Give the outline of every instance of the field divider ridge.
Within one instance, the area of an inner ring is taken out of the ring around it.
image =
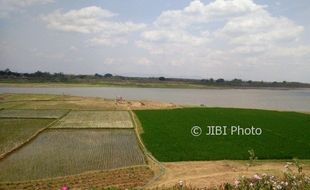
[[[131,130],[134,128],[119,127],[120,128],[110,127],[103,128],[97,127],[63,127],[59,128],[49,128],[49,130]]]
[[[134,130],[136,134],[136,137],[138,141],[138,143],[144,154],[145,155],[147,164],[149,164],[149,161],[151,161],[156,165],[159,167],[159,173],[155,174],[155,170],[154,173],[154,177],[147,183],[143,186],[140,188],[144,189],[149,186],[161,177],[166,173],[166,169],[163,164],[156,159],[146,148],[140,136],[138,129],[139,125],[142,129],[142,127],[137,117],[133,112],[132,110],[129,110],[130,115],[134,125]],[[151,169],[153,170],[152,167]]]
[[[0,115],[0,119],[26,119],[24,120],[29,119],[57,119],[59,118],[53,117],[6,117],[8,116],[2,117]]]
[[[5,109],[14,109],[20,106],[23,106],[27,104],[29,102],[21,101],[22,102],[16,105],[13,105]]]
[[[67,112],[57,119],[50,123],[45,127],[44,127],[41,129],[35,132],[35,133],[22,143],[16,146],[9,151],[4,153],[0,155],[0,161],[5,158],[11,154],[15,152],[24,146],[28,144],[32,141],[40,134],[55,124],[61,119],[67,115],[71,111],[70,108]]]

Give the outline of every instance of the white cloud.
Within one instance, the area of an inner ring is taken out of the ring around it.
[[[300,45],[299,46],[291,47],[275,47],[269,52],[266,54],[269,55],[271,57],[291,58],[300,58],[307,57],[309,61],[310,55],[310,46]],[[309,65],[309,62],[308,63]]]
[[[152,64],[152,61],[145,57],[142,57],[137,59],[137,64],[142,65],[148,65]]]
[[[208,41],[207,35],[196,36],[191,34],[187,31],[181,30],[168,30],[161,28],[162,29],[157,29],[145,31],[142,35],[143,38],[149,41],[158,42],[181,43],[179,44],[182,44],[183,43],[195,45],[199,45],[204,43]]]
[[[46,16],[43,16],[43,20],[47,22],[47,26],[52,29],[64,31],[69,32],[92,33],[99,32],[105,29],[112,24],[111,22],[106,20],[106,18],[110,18],[116,15],[115,14],[107,10],[94,6],[87,7],[77,10],[72,10],[65,13],[62,13],[58,10]]]
[[[155,20],[153,25],[150,30],[143,33],[142,36],[145,40],[154,41],[162,41],[173,42],[186,43],[192,45],[200,45],[208,42],[210,40],[208,38],[210,33],[209,30],[210,26],[208,24],[215,21],[226,20],[232,17],[237,16],[244,15],[250,12],[255,12],[260,10],[265,6],[260,6],[249,0],[234,0],[230,1],[218,0],[206,5],[199,1],[200,0],[196,0],[191,2],[188,6],[181,10],[171,10],[165,11]]]
[[[108,10],[95,6],[91,6],[75,10],[71,10],[64,13],[58,10],[41,18],[47,23],[47,27],[51,29],[67,32],[74,32],[88,34],[96,34],[96,36],[92,38],[88,41],[91,45],[100,45],[113,46],[122,44],[126,44],[128,42],[127,37],[132,32],[138,31],[144,28],[146,24],[130,22],[130,21],[125,22],[121,22],[115,21],[116,14]]]
[[[253,13],[249,13],[247,16],[237,17],[231,18],[225,25],[218,33],[219,37],[224,37],[228,39],[232,43],[237,44],[252,45],[261,44],[272,43],[283,40],[284,41],[292,40],[296,40],[303,31],[303,27],[297,25],[292,21],[287,18],[283,17],[272,17],[266,10],[261,10]]]
[[[258,5],[252,0],[217,0],[208,4],[196,0],[191,2],[188,6],[180,10],[170,10],[162,12],[158,17],[141,35],[141,39],[136,42],[137,47],[147,49],[154,59],[160,59],[163,64],[165,64],[167,74],[171,72],[186,76],[191,76],[195,73],[200,76],[214,75],[232,76],[236,73],[239,73],[240,77],[250,78],[251,73],[260,76],[264,74],[248,69],[264,64],[271,67],[278,66],[280,63],[288,65],[292,63],[310,64],[306,57],[309,52],[310,47],[297,42],[304,30],[304,27],[297,24],[294,21],[282,16],[274,16],[269,13],[266,5]],[[288,56],[293,62],[287,62]]]
[[[195,23],[207,23],[215,19],[224,19],[233,16],[241,15],[245,14],[249,12],[254,12],[263,8],[265,6],[260,6],[249,0],[227,0],[229,1],[221,0],[217,0],[209,4],[205,5],[200,0],[196,0],[191,2],[188,6],[181,10],[171,10],[165,11],[159,16],[155,22],[155,25],[159,26],[178,27],[176,28],[182,27],[186,27]]]
[[[27,7],[33,6],[33,5],[51,3],[55,1],[53,0],[0,0],[0,18],[7,17],[12,13],[18,11],[19,11]]]
[[[110,36],[101,35],[103,36],[99,36],[92,38],[88,41],[90,46],[94,46],[101,45],[113,47],[120,45],[123,45],[128,43],[128,39],[124,37],[120,36],[122,37],[112,36],[114,37]]]
[[[115,65],[122,66],[126,65],[126,67],[137,66],[141,67],[142,66],[148,66],[152,65],[152,61],[149,58],[145,57],[130,56],[125,58],[123,57],[108,57],[104,58],[103,64],[104,63],[106,65]]]
[[[69,47],[69,50],[72,51],[77,51],[79,49],[77,47],[72,45],[72,46]]]

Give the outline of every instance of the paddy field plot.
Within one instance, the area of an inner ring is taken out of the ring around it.
[[[68,112],[68,110],[31,110],[13,109],[3,109],[5,110],[0,110],[0,118],[59,118]]]
[[[310,159],[310,115],[293,112],[286,112],[246,109],[220,108],[182,108],[184,109],[162,110],[147,110],[135,111],[143,127],[143,132],[141,136],[146,147],[158,160],[163,161],[215,160],[245,160],[249,159],[249,155],[248,150],[253,149],[258,159],[291,159],[295,157],[302,159]],[[233,126],[239,125],[244,128],[253,126],[253,127],[262,129],[262,134],[254,136],[242,135],[207,135],[207,126]],[[196,137],[191,134],[191,128],[199,125],[202,129],[202,134]]]
[[[0,118],[0,155],[11,150],[12,149],[21,144],[28,139],[33,135],[39,130],[44,128],[50,123],[54,121],[54,119],[6,119]]]
[[[136,189],[135,187],[139,186],[140,187],[145,185],[153,178],[154,174],[152,170],[146,165],[141,166],[134,166],[126,168],[115,169],[111,170],[104,170],[88,172],[82,174],[72,175],[64,177],[45,179],[32,181],[12,182],[6,182],[0,183],[0,189],[3,190],[57,190],[65,184],[70,187],[70,189],[88,190],[93,189],[99,190],[105,189],[112,186],[117,186],[121,189]]]
[[[115,105],[115,101],[106,100],[99,98],[90,98],[82,97],[84,98],[66,97],[56,97],[58,98],[54,98],[51,100],[43,101],[39,100],[33,101],[29,101],[23,104],[19,105],[13,108],[24,109],[64,109],[83,110],[111,110],[126,109],[126,106],[117,106]]]
[[[133,129],[90,129],[86,130],[68,129],[51,129],[42,133],[33,141],[17,151],[0,161],[0,181],[16,181],[38,179],[77,174],[92,170],[100,170],[124,167],[136,165],[145,165],[144,155],[139,146]]]
[[[2,93],[4,94],[0,94],[0,99],[2,99],[4,101],[28,101],[45,100],[50,100],[54,98],[58,97],[58,95],[46,94],[32,94],[24,93],[26,94],[20,93]]]
[[[0,102],[0,109],[3,109],[16,107],[24,104],[26,102],[20,102],[22,101],[18,102]]]
[[[53,128],[133,128],[133,124],[129,112],[125,111],[71,111],[71,112],[59,121]]]

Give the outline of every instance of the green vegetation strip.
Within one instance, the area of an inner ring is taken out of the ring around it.
[[[52,127],[53,128],[117,128],[133,128],[132,120],[131,119],[130,114],[126,111],[71,111],[68,115],[60,120],[58,124]]]
[[[137,142],[134,131],[131,129],[108,130],[110,129],[100,130],[96,129],[82,130],[51,129],[43,132],[35,139],[17,151],[9,155],[0,161],[0,181],[23,181],[71,175],[93,170],[100,170],[117,168],[136,165],[144,165],[145,161],[144,156]]]
[[[140,134],[144,143],[149,151],[160,161],[176,161],[199,160],[220,160],[225,159],[240,160],[244,160],[249,158],[248,150],[253,149],[259,159],[289,159],[296,157],[303,159],[310,159],[310,150],[310,115],[299,113],[244,109],[222,108],[182,108],[184,109],[164,110],[140,110],[135,111],[142,125],[144,133]],[[207,131],[207,126],[213,125],[228,126],[228,127],[238,125],[243,128],[250,127],[261,128],[263,131],[262,135],[258,136],[227,135],[211,136],[206,135]],[[191,133],[191,128],[196,125],[200,126],[203,130],[203,134],[195,138]]]

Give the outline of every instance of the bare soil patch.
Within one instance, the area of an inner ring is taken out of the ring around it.
[[[177,162],[163,163],[166,169],[165,174],[154,183],[149,185],[148,188],[165,187],[170,187],[176,185],[179,181],[183,181],[185,184],[194,186],[199,188],[210,187],[218,186],[224,183],[229,182],[233,183],[237,179],[242,176],[252,176],[258,173],[262,174],[263,173],[274,175],[280,175],[284,170],[285,161],[259,161],[253,166],[247,167],[247,161],[190,161],[188,162]],[[304,170],[303,170],[306,174],[310,174],[310,161],[304,161]]]

